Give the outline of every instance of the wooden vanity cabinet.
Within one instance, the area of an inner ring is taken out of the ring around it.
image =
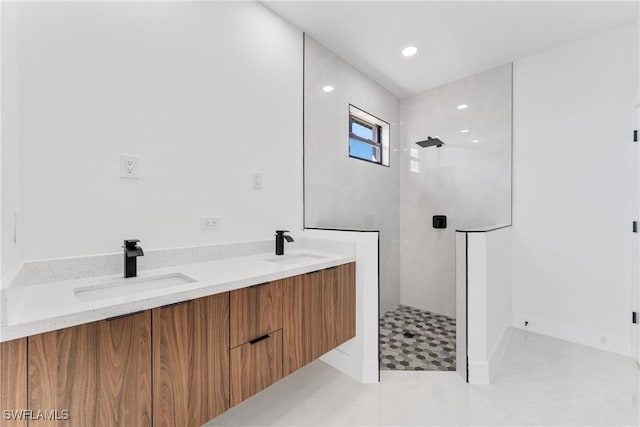
[[[328,340],[328,351],[342,344],[352,338],[356,336],[356,298],[355,275],[355,263],[350,263],[322,271],[324,275],[323,282],[330,288],[323,294],[325,298],[323,302],[324,307],[330,306],[332,311],[332,321],[333,325],[329,328],[330,333],[327,338]]]
[[[302,339],[304,359],[305,365],[318,358],[328,351],[328,342],[327,338],[330,333],[328,330],[332,325],[331,319],[333,314],[332,307],[326,304],[326,299],[325,294],[328,288],[323,281],[323,271],[317,271],[304,275],[302,284],[303,288],[302,313],[303,334]]]
[[[231,406],[234,406],[278,381],[283,377],[282,366],[282,330],[278,330],[231,349],[230,353],[231,359]]]
[[[231,320],[230,327],[230,347],[233,348],[282,328],[282,306],[281,281],[266,283],[235,290],[230,293]]]
[[[0,409],[3,411],[0,414],[0,426],[5,427],[10,427],[27,426],[27,420],[5,419],[4,410],[15,411],[27,409],[27,337],[0,343]]]
[[[286,280],[283,284],[283,337],[284,347],[283,374],[286,376],[321,356],[341,344],[355,336],[355,263],[340,266],[299,276]]]
[[[231,318],[230,327],[231,341],[230,348],[231,396],[230,396],[232,407],[276,382],[282,378],[282,361],[283,357],[282,334],[282,291],[283,281],[280,280],[231,291],[230,296]]]
[[[307,300],[304,290],[304,284],[306,275],[299,275],[282,280],[283,310],[283,375],[286,376],[294,372],[304,366],[311,361],[309,358],[310,354],[305,350],[303,342],[305,324],[303,324],[303,311],[305,314],[304,318],[307,319],[309,314],[308,307],[303,306],[303,301]]]
[[[153,309],[153,426],[200,426],[229,408],[229,292]]]
[[[28,409],[33,410],[33,418],[40,411],[56,412],[53,419],[29,419],[29,425],[83,426],[151,426],[151,312],[148,310],[120,317],[67,328],[28,337]],[[63,411],[68,411],[68,421],[66,419]]]
[[[197,299],[0,343],[0,409],[15,410],[47,411],[58,419],[7,420],[0,412],[0,426],[171,426],[198,426],[203,424],[355,336],[355,263],[336,267]]]

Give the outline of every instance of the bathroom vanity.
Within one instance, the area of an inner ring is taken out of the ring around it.
[[[1,417],[0,425],[139,426],[199,426],[288,375],[355,336],[355,264],[352,256],[326,256],[311,260],[295,260],[295,253],[278,265],[261,272],[256,257],[244,257],[241,261],[245,268],[234,273],[221,271],[229,260],[181,267],[180,271],[196,281],[152,297],[128,296],[126,305],[115,296],[104,301],[120,301],[114,316],[10,339],[0,343],[1,408],[32,410],[31,420],[9,421]],[[212,273],[227,277],[215,285],[204,284],[198,274],[207,271],[207,264]],[[132,298],[148,308],[123,312],[122,307],[132,307]],[[58,421],[34,418],[44,414],[38,411],[51,411]],[[31,329],[43,328],[47,319],[42,318],[29,324]],[[75,323],[87,313],[77,312],[66,317]],[[78,289],[78,280],[74,280],[66,289]],[[11,327],[4,327],[4,337],[13,332]],[[65,316],[58,316],[59,324],[64,324]],[[104,302],[102,310],[112,309]],[[268,281],[261,281],[266,277],[276,277]],[[95,300],[83,304],[96,305]]]

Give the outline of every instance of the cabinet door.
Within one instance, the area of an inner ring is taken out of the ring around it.
[[[313,291],[313,303],[320,308],[319,318],[313,320],[319,322],[316,329],[317,335],[312,337],[316,342],[321,356],[355,336],[355,271],[354,264],[352,263],[323,270],[322,275],[319,296]],[[319,357],[314,350],[313,359]]]
[[[356,292],[355,269],[355,263],[349,263],[349,264],[338,266],[334,271],[335,276],[334,287],[335,302],[336,306],[335,311],[337,315],[335,319],[335,331],[333,348],[356,336]]]
[[[337,331],[336,329],[340,321],[341,314],[339,305],[340,295],[340,287],[338,282],[337,267],[333,267],[322,271],[321,311],[321,322],[320,327],[321,335],[320,339],[321,355],[326,353],[338,345]]]
[[[324,353],[327,346],[324,341],[328,335],[324,327],[328,315],[323,314],[325,298],[324,299],[323,271],[319,271],[310,273],[304,275],[302,284],[303,292],[302,301],[303,313],[302,326],[303,324],[302,338],[305,364],[318,358]]]
[[[154,426],[200,426],[229,408],[229,293],[224,293],[181,303],[153,309],[153,414]]]
[[[151,426],[151,315],[150,311],[138,313],[28,337],[28,405],[32,412],[47,411],[59,420],[44,419],[30,420],[29,425],[60,425],[60,418],[64,418],[64,411],[68,411],[69,418],[65,426]]]
[[[246,343],[231,350],[231,406],[234,406],[272,384],[282,379],[282,330],[274,332]]]
[[[28,408],[27,403],[27,338],[22,338],[6,342],[0,343],[0,412],[0,426],[4,427],[15,426],[26,426],[28,421],[17,419],[20,416],[16,416],[12,419],[6,420],[4,410],[15,411],[20,411]]]
[[[355,263],[340,266],[287,279],[282,283],[283,303],[283,371],[285,376],[293,372],[355,336]]]
[[[231,330],[231,348],[244,344],[251,340],[282,328],[282,310],[281,281],[272,282],[235,290],[230,293]]]
[[[304,330],[305,326],[303,322],[303,295],[304,291],[305,275],[301,275],[282,280],[283,327],[283,372],[284,376],[291,374],[311,361],[305,351],[305,346],[303,343]]]

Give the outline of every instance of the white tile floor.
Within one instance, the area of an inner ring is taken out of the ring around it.
[[[515,329],[493,384],[486,386],[468,386],[454,372],[383,371],[380,384],[360,384],[321,362],[315,362],[210,422],[208,426],[418,426],[441,425],[573,425],[640,425],[638,398],[639,394],[639,370],[637,364],[628,358]]]

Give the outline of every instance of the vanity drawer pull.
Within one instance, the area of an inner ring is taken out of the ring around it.
[[[165,305],[161,306],[161,308],[167,308],[171,307],[188,303],[192,301],[193,300],[184,300],[186,301],[182,301]]]
[[[138,311],[121,315],[116,316],[105,319],[107,321],[112,321],[120,319],[127,317],[136,315],[140,314],[144,312],[144,310],[140,310],[142,311]]]
[[[252,345],[264,340],[270,338],[270,336],[271,335],[267,334],[263,336],[249,341],[250,344]]]

